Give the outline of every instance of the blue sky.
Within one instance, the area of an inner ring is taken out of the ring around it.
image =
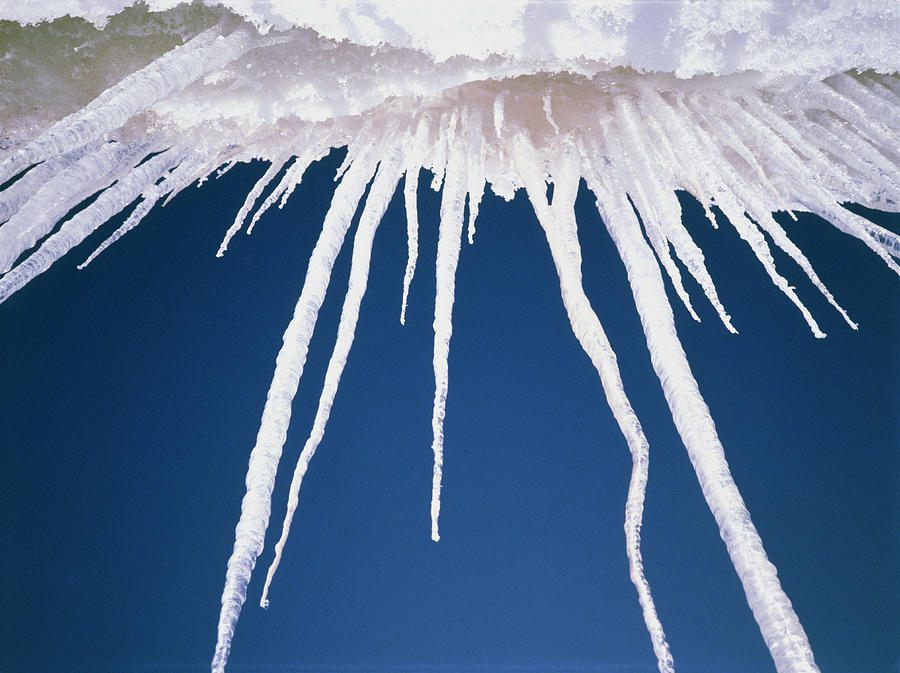
[[[350,252],[340,256],[301,383],[274,501],[272,525],[237,631],[229,670],[512,669],[654,671],[656,666],[627,571],[622,523],[631,459],[608,410],[596,374],[568,328],[550,255],[523,194],[510,204],[486,196],[474,246],[462,246],[454,314],[440,544],[429,541],[434,265],[438,195],[420,193],[421,253],[404,328],[398,321],[406,245],[402,204],[396,197],[375,240],[372,271],[355,341],[326,434],[311,466],[267,612],[256,605],[283,511],[290,472],[313,417],[346,285]],[[3,452],[0,568],[8,581],[0,634],[0,670],[205,670],[212,652],[222,583],[244,488],[243,479],[282,333],[293,308],[331,191],[334,157],[313,168],[286,208],[266,214],[251,237],[238,236],[223,260],[213,254],[262,165],[238,166],[219,180],[185,192],[79,273],[74,268],[112,228],[105,229],[0,307],[0,446]],[[704,322],[697,326],[679,305],[674,310],[685,349],[720,432],[732,470],[823,671],[889,671],[898,661],[898,480],[900,341],[898,280],[862,245],[811,216],[784,224],[861,330],[852,332],[783,255],[775,259],[830,337],[816,341],[795,308],[775,289],[729,224],[714,232],[695,202],[685,201],[686,217],[740,335],[728,335],[695,286],[689,288]],[[587,291],[618,355],[625,384],[651,443],[650,480],[643,531],[645,566],[679,671],[774,671],[654,378],[622,266],[587,193],[577,203]],[[897,232],[898,217],[881,219]]]

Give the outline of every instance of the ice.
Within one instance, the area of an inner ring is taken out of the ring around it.
[[[609,404],[633,456],[633,471],[626,508],[626,547],[631,575],[661,671],[672,671],[672,659],[643,571],[639,542],[650,447],[625,393],[614,354],[581,286],[581,256],[573,205],[579,182],[585,180],[624,262],[655,368],[678,429],[779,673],[809,673],[817,670],[806,636],[781,587],[728,470],[721,444],[677,337],[660,265],[689,317],[699,319],[691,278],[729,331],[735,331],[698,245],[683,224],[678,191],[700,201],[712,226],[723,215],[818,338],[825,336],[772,251],[779,248],[850,325],[856,326],[772,213],[814,212],[867,246],[899,275],[900,238],[842,206],[848,202],[900,212],[900,12],[891,1],[715,3],[695,2],[461,2],[442,5],[442,14],[403,2],[220,2],[179,7],[171,0],[150,0],[154,26],[141,26],[147,13],[123,11],[124,1],[100,2],[0,3],[0,17],[28,23],[74,13],[94,25],[67,19],[26,27],[4,22],[0,82],[0,302],[117,214],[137,202],[128,218],[82,265],[188,186],[257,158],[270,163],[228,228],[219,254],[250,217],[247,234],[273,204],[285,205],[308,167],[336,147],[348,150],[279,356],[247,472],[247,487],[228,565],[212,670],[223,672],[252,571],[264,545],[274,481],[308,347],[338,253],[368,185],[372,182],[354,241],[351,274],[337,337],[315,421],[294,473],[288,511],[263,593],[263,604],[286,542],[301,480],[321,440],[352,341],[370,264],[372,237],[403,174],[408,250],[400,317],[404,320],[418,253],[420,170],[431,171],[430,186],[442,191],[435,275],[432,537],[438,540],[454,289],[466,211],[471,244],[485,186],[507,200],[524,187],[547,237],[571,327],[601,376]],[[115,54],[112,36],[140,36],[119,70],[107,66]],[[554,184],[553,204],[546,199],[546,182]]]

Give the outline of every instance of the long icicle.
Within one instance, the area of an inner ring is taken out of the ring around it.
[[[402,152],[400,146],[393,149],[379,167],[369,192],[353,242],[353,252],[348,287],[341,314],[335,346],[328,365],[312,429],[296,464],[290,487],[286,513],[283,523],[281,535],[274,548],[275,556],[268,569],[260,603],[263,608],[269,607],[268,594],[272,580],[280,562],[284,546],[287,540],[295,511],[299,502],[299,491],[310,462],[323,438],[342,374],[353,342],[361,304],[367,285],[374,236],[399,181]]]
[[[760,539],[731,474],[709,410],[700,393],[675,330],[674,317],[666,296],[662,278],[657,264],[640,231],[636,216],[622,193],[605,190],[595,176],[589,176],[589,184],[598,198],[597,206],[624,263],[650,352],[652,365],[660,381],[677,429],[687,450],[705,498],[716,521],[732,562],[741,581],[749,604],[779,673],[819,673],[807,637],[778,579],[775,567],[767,558]]]
[[[240,29],[221,39],[221,28],[217,26],[207,30],[180,46],[166,53],[147,66],[129,75],[106,90],[85,107],[57,122],[30,143],[17,151],[0,164],[0,183],[4,181],[29,165],[58,154],[71,151],[123,125],[133,116],[143,111],[161,99],[184,88],[204,75],[234,60],[252,48],[265,43],[253,39],[250,30]]]
[[[455,289],[455,277],[461,245],[465,199],[467,188],[465,171],[466,159],[464,152],[465,140],[456,133],[456,115],[452,115],[448,132],[448,156],[440,212],[439,237],[436,262],[436,292],[433,328],[435,333],[434,342],[433,365],[435,376],[435,392],[432,421],[433,437],[432,449],[434,456],[431,508],[432,540],[440,540],[438,525],[442,479],[444,433],[443,427],[449,379],[449,345],[452,332],[452,312]],[[436,166],[436,177],[441,169]]]
[[[310,258],[305,281],[292,318],[285,332],[283,345],[276,359],[276,366],[264,409],[256,443],[251,453],[246,480],[247,490],[242,502],[240,519],[236,527],[234,550],[228,562],[217,634],[217,642],[211,666],[212,673],[223,673],[229,654],[233,635],[255,562],[262,549],[271,508],[271,493],[291,414],[291,407],[305,363],[310,339],[330,280],[332,267],[366,186],[374,171],[373,145],[367,141],[364,148],[354,161],[336,189],[318,240]]]
[[[580,253],[574,209],[579,177],[575,148],[568,148],[565,166],[554,177],[554,204],[548,205],[539,169],[534,159],[534,148],[523,137],[514,149],[518,173],[523,179],[527,193],[546,236],[559,278],[562,298],[574,334],[597,370],[610,408],[632,454],[632,471],[626,503],[625,531],[630,577],[635,587],[657,660],[660,673],[674,673],[674,664],[643,568],[640,540],[640,533],[649,464],[649,444],[625,391],[615,354],[599,320],[584,291],[581,275]]]
[[[54,226],[72,209],[96,192],[105,188],[133,168],[149,151],[150,145],[145,142],[123,143],[109,142],[54,176],[14,215],[0,229],[0,273],[8,271],[20,255],[53,230]]]

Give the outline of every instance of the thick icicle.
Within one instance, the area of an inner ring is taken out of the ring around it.
[[[243,499],[233,552],[229,560],[223,592],[216,647],[211,666],[212,673],[223,673],[230,650],[232,638],[255,562],[262,549],[271,508],[271,493],[291,414],[291,405],[301,377],[317,316],[330,280],[332,268],[360,199],[374,171],[375,159],[371,142],[365,139],[363,148],[337,187],[329,210],[322,225],[322,231],[310,258],[305,281],[292,318],[284,334],[284,343],[276,359],[276,368],[267,398],[255,447],[251,452],[246,481],[247,491]]]
[[[32,167],[28,172],[0,194],[0,222],[4,222],[10,218],[49,181],[62,171],[71,166],[85,155],[96,151],[101,145],[102,141],[94,141],[68,153],[51,157],[36,166]]]
[[[643,238],[633,211],[623,196],[603,188],[596,176],[589,176],[589,185],[598,197],[598,208],[625,265],[650,352],[652,364],[661,383],[677,429],[684,443],[697,475],[702,490],[744,589],[750,606],[779,673],[818,673],[806,635],[778,579],[776,570],[765,554],[761,541],[731,475],[708,408],[700,393],[675,330],[674,317],[668,302],[659,268]]]
[[[569,147],[564,158],[565,166],[553,176],[555,185],[553,204],[548,204],[534,149],[524,138],[520,138],[518,146],[514,149],[517,167],[539,221],[545,233],[558,274],[563,302],[574,334],[598,371],[608,404],[632,454],[632,471],[626,505],[625,531],[627,555],[631,579],[636,589],[644,618],[656,656],[660,673],[674,673],[674,664],[643,568],[640,546],[640,532],[649,463],[649,444],[625,391],[615,354],[599,320],[584,291],[581,276],[580,253],[574,209],[578,186],[578,158],[573,147]]]
[[[133,116],[145,110],[161,99],[238,57],[261,42],[253,40],[250,31],[240,28],[227,37],[221,36],[219,27],[214,27],[200,34],[183,45],[168,52],[144,68],[133,73],[105,91],[81,110],[62,119],[29,144],[16,152],[0,165],[0,183],[27,166],[52,156],[71,151],[123,125]]]
[[[436,290],[434,320],[434,345],[433,364],[435,376],[435,391],[432,421],[433,437],[432,447],[434,458],[431,509],[432,532],[431,536],[434,541],[439,541],[438,524],[442,478],[444,433],[443,427],[449,378],[448,360],[450,339],[452,332],[452,312],[455,289],[455,277],[460,250],[466,192],[465,157],[465,139],[456,137],[456,117],[454,113],[447,131],[448,157],[440,213],[439,237],[436,264]]]
[[[47,238],[35,252],[0,279],[0,303],[39,274],[47,270],[54,262],[116,214],[140,196],[141,192],[150,186],[181,159],[182,155],[170,150],[154,157],[142,164],[105,191],[89,206],[61,225],[60,230]]]
[[[340,381],[354,338],[361,303],[366,290],[374,235],[392,197],[400,176],[400,168],[403,156],[400,147],[395,147],[379,167],[367,197],[354,239],[350,274],[347,291],[342,309],[335,346],[328,365],[312,429],[296,464],[290,487],[287,508],[280,537],[275,546],[275,556],[268,569],[260,603],[263,608],[268,607],[268,593],[272,580],[280,562],[284,546],[288,537],[293,517],[299,501],[299,491],[310,462],[323,437]]]
[[[56,224],[73,208],[96,192],[106,187],[138,162],[149,150],[148,143],[106,143],[97,150],[83,157],[73,165],[54,176],[0,228],[0,273],[8,271],[19,256],[51,231]]]

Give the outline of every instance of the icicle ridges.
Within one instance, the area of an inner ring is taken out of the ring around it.
[[[0,273],[1,302],[100,226],[140,198],[127,220],[82,266],[140,221],[161,200],[238,163],[260,158],[272,163],[238,211],[219,253],[249,217],[248,233],[271,205],[284,206],[309,165],[337,146],[349,149],[278,358],[249,465],[233,552],[228,562],[212,671],[223,672],[252,571],[264,545],[275,477],[307,351],[336,259],[370,179],[372,183],[354,240],[351,274],[334,349],[313,427],[295,468],[286,518],[263,591],[263,603],[284,548],[301,481],[324,432],[364,298],[374,233],[403,174],[408,246],[400,318],[403,323],[418,252],[420,170],[432,171],[431,187],[442,190],[435,275],[432,538],[438,540],[455,280],[468,201],[470,243],[486,183],[507,200],[524,186],[547,237],[572,329],[599,373],[610,406],[632,453],[633,469],[626,510],[626,548],[630,570],[661,672],[674,667],[643,569],[639,545],[649,446],[627,397],[613,351],[581,285],[581,259],[573,206],[581,178],[586,181],[626,267],[653,361],[674,418],[779,673],[816,672],[810,647],[731,479],[721,445],[678,340],[660,265],[691,318],[701,318],[682,279],[681,262],[727,329],[736,332],[700,250],[683,222],[677,191],[688,192],[700,202],[714,227],[723,216],[747,243],[774,284],[795,304],[817,338],[825,335],[774,260],[771,243],[786,253],[851,327],[855,325],[772,214],[776,211],[812,211],[868,246],[899,274],[900,238],[840,206],[846,202],[900,212],[900,79],[898,75],[852,72],[811,80],[794,77],[766,80],[755,74],[680,79],[672,75],[621,70],[550,76],[504,61],[432,63],[425,78],[394,77],[383,89],[371,84],[397,54],[367,49],[369,88],[357,97],[322,86],[312,72],[299,72],[297,83],[284,84],[301,63],[358,62],[358,47],[333,43],[298,29],[263,37],[244,25],[226,34],[224,24],[207,30],[107,89],[90,104],[22,142],[0,162]],[[545,178],[556,186],[553,205],[544,197]]]

